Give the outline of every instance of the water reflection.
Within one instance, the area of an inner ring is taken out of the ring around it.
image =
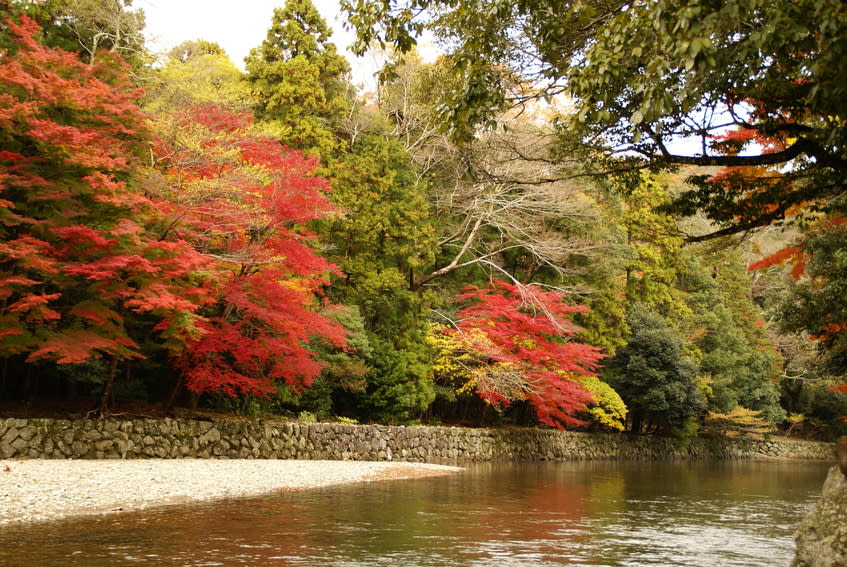
[[[569,565],[594,566],[732,566],[787,565],[793,553],[793,529],[821,488],[827,465],[812,463],[595,463],[480,464],[452,477],[336,487],[243,500],[5,528],[0,528],[0,565],[17,566],[232,565],[358,567],[366,565],[417,566],[536,566]]]

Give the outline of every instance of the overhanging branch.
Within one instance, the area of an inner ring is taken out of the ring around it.
[[[746,232],[769,225],[785,218],[785,207],[781,207],[769,213],[761,215],[749,221],[728,227],[708,234],[696,236],[689,236],[685,237],[684,242],[688,244],[703,242],[714,239]]]
[[[821,149],[815,144],[805,139],[801,139],[790,146],[778,152],[746,156],[688,156],[673,154],[668,151],[664,145],[657,144],[660,150],[660,154],[643,153],[648,159],[663,161],[680,165],[709,166],[728,167],[773,165],[785,163],[803,154],[809,155],[818,158],[820,157],[816,151]]]

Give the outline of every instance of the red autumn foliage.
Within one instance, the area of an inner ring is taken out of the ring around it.
[[[126,328],[126,319],[132,312],[142,312],[190,326],[188,314],[204,301],[205,292],[185,285],[205,260],[187,245],[164,245],[146,235],[141,227],[149,222],[152,209],[133,181],[146,136],[146,118],[134,102],[138,93],[131,85],[125,68],[118,62],[102,58],[111,67],[83,64],[74,54],[46,48],[37,41],[38,26],[26,17],[19,23],[7,22],[15,47],[0,58],[0,207],[0,326],[0,355],[27,355],[27,361],[48,359],[65,365],[105,356],[118,360],[142,356]]]
[[[185,376],[188,387],[197,392],[218,390],[230,394],[268,394],[279,379],[297,388],[308,385],[321,369],[307,343],[317,338],[341,347],[345,343],[342,328],[320,314],[320,294],[331,266],[308,245],[313,236],[303,225],[329,211],[328,182],[312,175],[316,162],[249,131],[251,119],[214,106],[187,109],[172,117],[182,137],[194,135],[193,145],[158,139],[148,146],[148,118],[140,111],[125,68],[103,56],[108,68],[84,64],[73,54],[46,48],[37,42],[38,26],[25,17],[20,24],[8,23],[17,45],[0,59],[0,329],[0,355],[73,364],[108,355],[112,360],[103,397],[105,403],[117,361],[144,356],[135,338],[152,332]],[[150,159],[150,147],[163,175],[158,178],[147,171],[138,156]]]
[[[766,269],[775,266],[788,264],[792,265],[791,274],[795,279],[800,277],[805,271],[807,259],[804,250],[802,246],[790,246],[782,249],[760,260],[749,265],[747,270],[752,271]]]
[[[315,236],[305,228],[306,223],[331,211],[327,181],[312,174],[318,162],[250,131],[251,118],[209,104],[181,110],[171,118],[181,124],[192,140],[160,140],[156,143],[169,189],[157,201],[161,211],[172,217],[165,232],[186,240],[216,262],[215,306],[204,311],[205,319],[199,325],[202,334],[174,359],[190,390],[199,393],[219,390],[229,396],[244,395],[264,396],[275,392],[275,382],[284,382],[295,392],[310,385],[323,368],[308,344],[316,339],[343,348],[345,341],[343,328],[319,312],[324,276],[333,268],[308,245]]]
[[[559,428],[584,424],[573,415],[583,409],[592,401],[592,397],[573,376],[593,376],[603,354],[597,348],[578,342],[575,335],[580,329],[570,320],[573,313],[588,311],[586,307],[569,305],[564,302],[564,295],[554,291],[546,291],[531,287],[519,287],[500,281],[493,281],[489,287],[483,289],[472,287],[458,298],[469,304],[458,313],[460,332],[481,331],[489,341],[475,346],[485,352],[492,362],[504,364],[522,373],[530,389],[523,396],[534,408],[540,423]],[[493,404],[507,406],[514,400],[509,393],[495,387],[478,391],[479,395]]]

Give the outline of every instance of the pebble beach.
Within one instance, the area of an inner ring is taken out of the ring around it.
[[[158,506],[183,504],[221,499],[255,496],[280,491],[302,490],[346,483],[384,481],[447,475],[462,470],[457,467],[417,463],[345,461],[170,459],[139,460],[0,460],[0,525],[22,522],[40,521],[95,514],[118,513]]]

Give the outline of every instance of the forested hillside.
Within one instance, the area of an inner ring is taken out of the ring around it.
[[[384,423],[513,424],[677,435],[781,432],[827,438],[843,433],[847,402],[847,266],[844,181],[847,168],[844,107],[847,11],[835,0],[741,3],[577,1],[528,2],[362,1],[341,3],[359,36],[359,50],[381,49],[387,60],[375,93],[358,89],[326,23],[309,0],[282,1],[241,71],[218,44],[200,38],[157,56],[145,47],[143,10],[129,2],[72,0],[0,1],[0,407],[4,413],[216,410],[241,414]],[[435,34],[443,54],[431,64],[417,56],[414,37],[425,30]]]

